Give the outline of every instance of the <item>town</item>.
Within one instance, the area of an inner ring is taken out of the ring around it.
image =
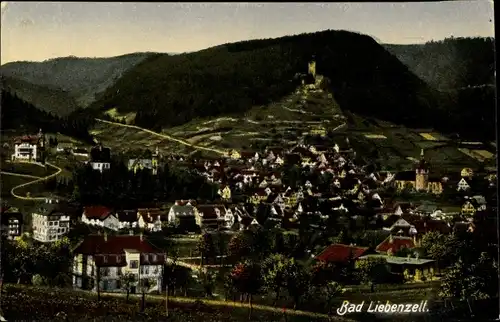
[[[378,284],[429,286],[446,278],[447,267],[454,264],[454,248],[462,237],[480,230],[482,236],[495,235],[496,173],[468,168],[437,178],[423,148],[412,169],[398,172],[378,171],[372,165],[360,163],[348,137],[336,138],[326,129],[317,127],[295,144],[267,147],[260,151],[228,151],[225,155],[200,157],[161,154],[157,148],[145,152],[140,158],[118,159],[110,149],[98,143],[88,151],[47,141],[42,128],[37,135],[22,136],[13,142],[14,152],[7,164],[34,164],[46,168],[54,158],[49,154],[72,156],[80,160],[71,182],[57,181],[59,197],[46,197],[34,212],[25,214],[6,203],[2,205],[2,235],[8,239],[2,247],[14,247],[3,252],[3,280],[20,283],[32,283],[86,290],[102,293],[114,292],[159,294],[179,291],[196,295],[196,284],[205,298],[221,292],[226,300],[237,295],[275,294],[274,304],[288,294],[294,307],[306,305],[321,311],[331,304],[332,298],[341,297],[349,285],[369,285],[368,292],[375,292]],[[40,258],[49,268],[23,262],[35,260],[38,247],[52,253],[51,258]],[[254,266],[255,262],[262,263],[256,276]],[[456,205],[454,212],[446,211],[445,206]]]

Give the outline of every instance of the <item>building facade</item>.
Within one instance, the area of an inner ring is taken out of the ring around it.
[[[69,232],[71,219],[70,215],[63,205],[59,204],[57,200],[46,200],[46,203],[39,208],[36,212],[32,213],[33,238],[38,241],[43,242],[53,242],[62,239],[63,236]]]
[[[28,135],[17,138],[14,143],[14,154],[11,155],[12,160],[20,161],[35,162],[45,162],[45,136],[41,129],[37,135]]]
[[[133,274],[136,282],[131,285],[130,289],[131,293],[140,292],[139,285],[139,281],[146,279],[152,282],[152,285],[146,292],[161,290],[163,279],[163,266],[166,260],[165,254],[153,247],[142,235],[138,236],[122,235],[111,236],[89,235],[74,249],[73,276],[73,287],[79,289],[87,289],[97,291],[97,284],[103,292],[125,292],[122,282],[122,276],[126,274]]]

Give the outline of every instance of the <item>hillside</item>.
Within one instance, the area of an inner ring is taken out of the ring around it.
[[[83,117],[76,119],[71,117],[61,118],[35,107],[31,104],[6,91],[2,90],[0,95],[1,99],[1,114],[0,118],[2,131],[10,130],[14,130],[20,134],[24,134],[37,133],[40,128],[45,132],[55,133],[59,132],[63,134],[83,140],[83,141],[92,142],[92,139],[87,130],[89,125],[89,120]]]
[[[79,107],[74,97],[68,92],[61,89],[44,86],[31,83],[10,77],[2,77],[1,84],[1,88],[17,96],[24,101],[31,102],[36,105],[36,107],[47,112],[62,116],[68,115],[78,109]]]
[[[155,129],[183,124],[195,118],[244,113],[253,107],[277,101],[294,91],[298,84],[293,79],[297,72],[307,72],[307,63],[314,56],[317,63],[317,73],[330,78],[330,90],[341,108],[409,125],[428,123],[435,125],[440,116],[438,95],[397,59],[370,37],[352,32],[327,30],[321,32],[270,39],[246,41],[222,45],[197,52],[172,56],[158,54],[129,70],[95,102],[90,107],[95,111],[101,113],[114,108],[121,114],[137,112],[135,121],[137,125]]]
[[[387,50],[394,55],[416,75],[433,87],[440,90],[446,90],[464,88],[470,86],[479,86],[487,84],[491,85],[495,85],[494,68],[494,38],[481,38],[449,38],[442,41],[434,41],[419,45],[384,45]]]
[[[433,41],[420,45],[383,45],[386,49],[394,55],[416,75],[434,88],[440,91],[445,98],[449,121],[444,123],[444,130],[456,132],[472,138],[494,140],[495,136],[495,79],[494,38],[450,38],[437,42]]]
[[[42,62],[14,62],[5,64],[0,67],[0,73],[4,76],[15,78],[32,84],[51,88],[61,90],[68,93],[73,96],[79,106],[85,107],[95,99],[95,95],[103,91],[115,82],[125,71],[141,62],[147,57],[154,55],[151,53],[135,53],[126,55],[108,58],[88,58],[66,57],[53,59]],[[37,106],[46,101],[33,101],[29,101]],[[30,94],[32,98],[37,99],[39,96],[37,91],[36,94]],[[65,98],[54,98],[54,104],[59,101]]]

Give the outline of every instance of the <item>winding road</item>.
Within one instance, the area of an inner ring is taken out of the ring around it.
[[[46,163],[46,165],[56,169],[56,172],[47,176],[43,177],[39,177],[35,176],[20,174],[8,172],[0,171],[1,174],[16,176],[30,178],[36,179],[35,180],[19,185],[11,189],[11,195],[15,198],[22,200],[35,201],[42,201],[46,199],[45,197],[28,197],[17,195],[15,191],[18,189],[37,183],[45,181],[55,177],[61,173],[62,169],[50,163]]]
[[[149,130],[138,126],[118,123],[101,119],[96,118],[95,120],[99,122],[127,128],[130,128],[142,131],[162,138],[182,144],[191,147],[195,149],[208,151],[217,153],[223,155],[228,155],[228,152],[216,149],[195,145],[183,140],[167,135]]]

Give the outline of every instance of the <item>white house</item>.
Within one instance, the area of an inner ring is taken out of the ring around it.
[[[168,223],[168,216],[165,212],[158,208],[141,208],[137,210],[138,226],[142,229],[153,231],[161,231],[162,227],[162,223]]]
[[[457,185],[457,191],[467,191],[471,188],[468,182],[463,178],[461,178]]]
[[[42,153],[44,148],[45,142],[45,138],[43,134],[40,129],[39,135],[28,135],[17,138],[14,143],[14,153],[12,156],[12,160],[33,161],[38,161],[42,159]]]
[[[107,292],[124,292],[121,283],[121,277],[125,274],[134,274],[136,282],[147,279],[154,282],[152,286],[146,292],[156,291],[161,289],[163,273],[162,269],[166,259],[165,254],[153,247],[142,235],[138,236],[121,235],[111,236],[106,235],[102,236],[91,235],[86,237],[74,250],[73,274],[73,284],[74,288],[89,288],[96,291],[97,280],[99,281],[100,289]],[[131,287],[131,293],[141,292],[137,282]]]
[[[98,145],[92,148],[90,154],[90,159],[91,157],[90,163],[93,169],[102,172],[110,169],[111,159],[111,153],[109,148],[106,148],[99,144]]]
[[[192,205],[190,201],[178,200],[170,209],[168,213],[168,222],[176,225],[177,226],[191,226],[192,223],[195,222],[195,216],[196,208]]]
[[[46,200],[45,204],[39,208],[36,212],[32,213],[32,218],[33,238],[41,242],[51,242],[59,240],[70,230],[70,216],[68,212],[57,200]]]
[[[120,223],[117,217],[112,214],[112,210],[106,207],[102,206],[92,206],[88,207],[84,207],[82,215],[82,222],[88,225],[102,227],[117,231],[120,229]]]
[[[75,156],[85,157],[87,158],[89,157],[89,153],[86,149],[82,148],[74,148],[76,149],[72,149],[71,153]]]

